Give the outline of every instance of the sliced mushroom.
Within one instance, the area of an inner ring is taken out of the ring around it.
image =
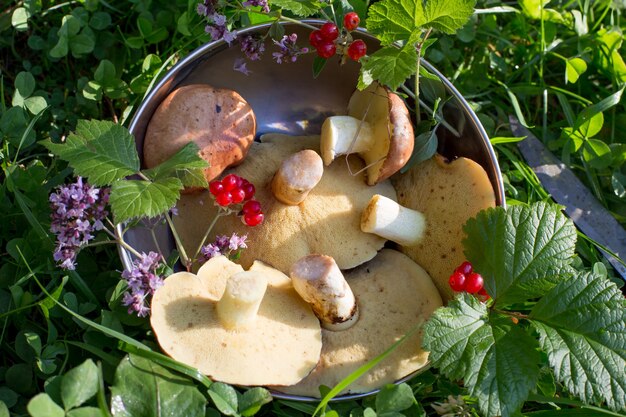
[[[416,244],[402,246],[401,250],[426,269],[432,277],[444,300],[452,299],[454,295],[447,282],[453,270],[465,260],[462,242],[465,237],[463,226],[469,218],[473,217],[483,209],[495,206],[495,193],[485,170],[478,163],[466,158],[458,158],[449,163],[440,154],[413,167],[401,176],[393,177],[398,194],[398,201],[401,205],[423,213],[427,220],[427,224],[423,239]]]
[[[212,241],[217,235],[248,234],[248,248],[241,253],[240,263],[247,268],[256,260],[260,260],[288,274],[292,264],[302,257],[314,253],[321,253],[332,257],[341,269],[352,268],[373,258],[385,243],[385,239],[376,235],[362,232],[360,228],[360,215],[374,194],[379,194],[395,200],[395,190],[387,180],[370,187],[365,184],[364,174],[353,176],[346,168],[346,160],[339,160],[324,169],[321,180],[309,193],[306,199],[298,205],[286,205],[276,200],[271,190],[271,181],[284,160],[295,153],[305,149],[319,150],[319,136],[299,137],[273,134],[262,136],[261,141],[253,144],[244,163],[229,171],[245,178],[256,186],[255,198],[261,202],[265,216],[263,223],[260,227],[247,227],[234,215],[220,218],[207,241]],[[184,195],[177,204],[179,215],[173,219],[184,246],[190,251],[195,250],[217,210],[208,191],[194,195]],[[363,168],[363,161],[355,155],[348,160],[354,173]]]
[[[374,259],[346,273],[345,277],[357,300],[359,312],[359,317],[355,324],[343,331],[322,330],[323,345],[319,364],[306,378],[294,386],[276,388],[282,392],[297,395],[320,397],[319,385],[332,387],[357,369],[385,351],[397,341],[412,330],[422,321],[428,319],[434,310],[442,305],[441,297],[428,274],[407,256],[395,250],[383,249]],[[358,393],[367,392],[393,382],[421,368],[427,363],[428,353],[421,349],[421,332],[415,332],[402,343],[393,352],[370,371],[350,385],[343,393]]]
[[[374,195],[366,208],[363,212],[361,219],[361,230],[367,233],[373,233],[399,244],[409,246],[417,244],[423,237],[426,226],[426,220],[424,216],[421,212],[404,207],[400,205],[395,201],[380,195]]]
[[[220,256],[211,259],[200,268],[197,275],[186,272],[175,273],[166,279],[164,285],[155,292],[152,302],[151,324],[160,345],[164,351],[176,360],[194,367],[218,381],[243,385],[294,384],[308,374],[317,364],[321,348],[321,334],[320,323],[309,307],[294,290],[289,277],[262,263],[256,261],[248,271],[224,257]],[[237,308],[244,306],[243,312]],[[258,304],[261,295],[262,301]]]
[[[314,187],[318,184],[322,177],[323,173],[323,165],[322,160],[318,154],[312,150],[308,149],[297,152],[285,159],[274,176],[271,185],[272,191],[275,197],[284,204],[295,205],[300,204]]]
[[[322,126],[321,145],[322,158],[328,166],[337,155],[349,153],[356,153],[364,159],[367,167],[367,184],[372,185],[388,178],[404,166],[411,156],[414,145],[414,135],[409,113],[402,99],[382,86],[375,83],[364,90],[353,93],[347,108],[348,116],[334,116],[327,119]]]
[[[148,169],[154,167],[168,159],[189,142],[195,142],[200,149],[199,155],[211,165],[203,171],[207,181],[214,179],[226,168],[240,163],[246,155],[256,133],[256,118],[250,105],[235,91],[215,88],[208,85],[194,84],[181,87],[169,94],[156,110],[147,127],[143,147],[144,163]]]

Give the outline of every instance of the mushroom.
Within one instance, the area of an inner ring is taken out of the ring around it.
[[[325,329],[338,331],[347,329],[355,323],[358,318],[358,311],[355,297],[338,266],[332,257],[318,254],[313,254],[300,259],[291,267],[290,274],[294,288],[303,299],[312,306],[314,312]]]
[[[341,331],[322,330],[323,345],[319,363],[307,377],[294,386],[275,388],[288,394],[320,397],[319,386],[324,385],[332,387],[361,366],[384,352],[395,342],[415,328],[418,323],[429,318],[433,311],[443,304],[441,298],[429,275],[418,265],[405,255],[392,249],[383,249],[374,259],[346,273],[345,277],[357,300],[360,318],[350,327]],[[393,382],[423,367],[427,363],[428,353],[421,349],[421,332],[414,332],[388,356],[369,372],[354,382],[343,393],[364,393]]]
[[[323,174],[323,165],[322,160],[318,154],[312,150],[307,149],[298,152],[285,159],[274,176],[271,185],[272,191],[275,197],[284,204],[293,205],[298,205],[305,199],[308,194],[318,183],[321,179]]]
[[[333,116],[326,119],[322,127],[321,140],[321,153],[324,164],[328,165],[340,154],[356,153],[363,158],[367,167],[367,184],[373,185],[390,177],[406,164],[412,154],[414,145],[414,134],[409,113],[402,99],[384,87],[374,83],[364,90],[354,92],[350,99],[347,110],[348,116]]]
[[[229,171],[249,180],[256,188],[255,198],[261,202],[265,217],[263,223],[256,227],[246,227],[236,215],[223,217],[216,223],[207,242],[214,240],[217,235],[248,234],[248,248],[242,251],[239,262],[246,268],[255,260],[260,260],[288,274],[292,264],[302,257],[314,253],[320,253],[333,257],[340,269],[352,268],[373,258],[385,243],[385,239],[376,235],[362,232],[360,228],[361,213],[375,193],[395,200],[395,190],[388,180],[371,187],[365,184],[364,174],[350,175],[343,160],[339,160],[324,169],[321,180],[309,193],[306,199],[298,205],[286,205],[277,200],[272,193],[270,184],[275,173],[289,156],[304,149],[319,150],[319,136],[297,137],[275,134],[262,136],[261,141],[253,144],[244,163]],[[191,252],[197,248],[217,210],[208,191],[194,195],[183,195],[177,204],[178,214],[173,220],[184,247]],[[357,156],[350,156],[348,160],[354,173],[363,168],[363,162]]]
[[[198,369],[212,378],[227,383],[245,385],[285,385],[297,383],[317,365],[321,348],[321,331],[319,321],[308,306],[294,290],[290,279],[286,275],[260,262],[255,262],[248,272],[222,255],[208,260],[199,270],[197,275],[187,272],[178,272],[168,277],[163,286],[156,291],[152,300],[151,325],[162,349],[173,358]]]
[[[363,212],[361,219],[361,230],[367,233],[373,233],[399,244],[409,246],[417,244],[423,237],[426,225],[426,221],[424,216],[421,212],[404,207],[400,205],[395,201],[380,195],[374,195],[366,208]]]
[[[154,167],[168,159],[189,142],[195,142],[200,150],[199,155],[211,165],[203,171],[206,180],[210,181],[220,175],[225,168],[241,163],[254,139],[256,131],[256,120],[252,108],[239,94],[231,90],[214,88],[208,85],[194,84],[181,87],[169,94],[156,110],[147,127],[143,148],[144,163],[148,169]]]
[[[394,177],[394,184],[398,193],[398,201],[401,205],[423,213],[427,221],[423,239],[415,245],[404,245],[399,249],[423,267],[432,277],[444,300],[450,300],[455,296],[449,285],[448,280],[452,271],[465,260],[462,242],[465,237],[463,226],[469,218],[473,217],[481,210],[495,206],[495,195],[492,185],[483,167],[468,158],[460,157],[448,163],[443,156],[438,155],[413,167],[401,176]]]

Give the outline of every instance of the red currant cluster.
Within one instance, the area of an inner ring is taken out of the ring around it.
[[[215,180],[210,182],[209,187],[209,191],[214,197],[217,204],[222,207],[227,207],[237,204],[243,204],[241,209],[242,221],[249,226],[255,226],[261,223],[264,218],[261,208],[261,204],[257,201],[252,199],[256,191],[254,185],[245,179],[234,174],[230,174],[225,176],[222,180]]]
[[[451,275],[448,282],[452,290],[458,292],[464,291],[471,294],[477,294],[485,302],[489,297],[484,288],[484,282],[481,275],[473,271],[473,267],[471,263],[465,260],[459,267],[457,267]]]
[[[340,53],[346,55],[352,60],[357,61],[365,55],[368,50],[364,41],[359,39],[352,41],[351,37],[347,34],[341,37],[337,25],[331,22],[326,22],[321,28],[312,32],[309,37],[309,42],[317,51],[318,56],[327,59],[338,53],[338,47]],[[344,28],[348,33],[354,30],[359,26],[360,19],[356,12],[350,12],[345,15],[343,20]]]

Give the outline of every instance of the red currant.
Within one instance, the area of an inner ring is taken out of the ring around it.
[[[317,47],[317,54],[321,57],[327,59],[335,55],[336,51],[336,47],[334,43],[325,43]]]
[[[353,12],[350,12],[345,15],[343,20],[344,28],[349,31],[353,31],[354,30],[359,26],[360,20],[360,19],[357,13]]]
[[[223,206],[227,206],[231,204],[233,200],[233,197],[230,191],[222,191],[222,192],[216,195],[216,201],[218,205]]]
[[[465,287],[465,291],[471,294],[476,294],[482,289],[484,284],[483,279],[481,275],[477,273],[471,273],[466,276]]]
[[[242,203],[244,200],[246,195],[244,190],[241,188],[235,188],[235,189],[231,191],[232,197],[232,203],[237,204]]]
[[[261,212],[261,205],[258,201],[254,200],[250,200],[245,203],[242,208],[242,212],[245,214],[256,214]]]
[[[309,41],[310,45],[316,48],[322,44],[325,40],[320,30],[316,30],[312,32],[311,32],[309,36]]]
[[[231,191],[240,186],[242,179],[236,175],[232,174],[229,174],[222,179],[222,183],[224,187],[224,190],[229,191]]]
[[[467,261],[464,261],[460,266],[455,269],[455,271],[461,272],[462,274],[467,275],[473,272],[473,267],[471,263]]]
[[[458,292],[463,291],[465,288],[466,278],[464,274],[460,273],[456,271],[450,276],[449,280],[449,284],[452,290]]]
[[[480,300],[480,301],[484,302],[488,301],[491,297],[490,296],[483,287],[477,294]]]
[[[321,33],[323,39],[327,41],[332,41],[338,38],[339,32],[337,25],[331,22],[325,22],[320,29],[320,35]]]
[[[254,185],[248,182],[249,183],[244,183],[241,187],[243,190],[245,194],[245,198],[244,199],[245,201],[249,200],[254,197],[255,193],[255,189]]]
[[[223,191],[224,191],[224,187],[221,181],[216,180],[209,183],[209,190],[212,195],[216,196]]]
[[[247,225],[252,227],[257,225],[259,224],[263,221],[264,217],[263,213],[245,213],[243,217],[243,222]]]
[[[367,46],[363,40],[357,39],[350,44],[347,51],[348,56],[353,60],[357,61],[365,55],[367,51]]]

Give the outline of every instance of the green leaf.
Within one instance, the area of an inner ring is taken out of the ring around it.
[[[183,12],[180,16],[177,21],[177,31],[182,34],[186,36],[192,36],[192,34],[189,29],[190,20],[191,20],[187,12]]]
[[[107,28],[111,23],[111,17],[109,13],[98,11],[93,14],[89,22],[89,26],[96,30],[103,30]]]
[[[260,387],[256,387],[246,390],[239,400],[239,412],[244,417],[249,417],[255,415],[260,410],[263,405],[272,401],[272,397],[267,389]]]
[[[73,57],[78,57],[82,55],[88,54],[92,52],[95,46],[95,37],[93,33],[90,28],[85,28],[79,35],[74,36],[69,39],[69,48],[72,53]]]
[[[603,277],[592,272],[577,273],[574,278],[555,287],[540,300],[531,311],[530,316],[533,325],[539,333],[541,347],[545,350],[556,377],[570,392],[578,396],[585,402],[606,403],[611,409],[620,410],[626,408],[626,326],[626,303],[622,294],[614,283]]]
[[[199,156],[200,149],[194,142],[190,142],[182,148],[175,154],[167,160],[159,165],[149,170],[144,171],[144,174],[152,180],[158,180],[174,176],[180,179],[184,186],[203,187],[209,186],[203,173],[203,169],[209,167],[209,163]]]
[[[576,58],[570,58],[565,61],[566,65],[565,82],[568,83],[576,83],[580,75],[582,75],[587,69],[587,63],[583,59],[575,57]]]
[[[319,2],[311,0],[272,0],[272,5],[280,7],[291,12],[300,17],[306,17],[310,16],[314,14],[319,10],[320,6]]]
[[[577,131],[581,136],[583,138],[589,138],[594,136],[598,134],[601,130],[603,126],[604,122],[604,117],[602,112],[601,112],[594,115],[581,124]]]
[[[91,184],[98,186],[109,185],[116,181],[139,171],[140,164],[133,137],[125,127],[106,121],[88,121],[80,120],[75,132],[69,135],[65,144],[55,144],[49,140],[42,142],[46,147],[62,159],[68,161],[77,175],[88,177]]]
[[[611,149],[604,141],[596,139],[587,139],[583,145],[583,159],[596,169],[603,169],[608,167],[611,163]]]
[[[419,134],[415,139],[413,152],[409,160],[401,170],[401,172],[405,172],[421,162],[431,158],[436,153],[438,145],[438,138],[436,133],[438,125],[432,128],[432,130]]]
[[[132,355],[128,355],[122,360],[115,373],[114,382],[111,388],[111,412],[114,417],[144,417],[167,416],[203,417],[205,413],[206,401],[204,397],[191,381],[171,372],[165,368],[146,359]]]
[[[9,410],[6,404],[2,401],[0,401],[0,417],[10,417]]]
[[[579,114],[576,120],[575,129],[577,129],[581,126],[587,121],[597,114],[605,111],[616,105],[620,102],[624,87],[621,88],[621,89],[607,97],[599,102],[592,105],[588,107]]]
[[[72,369],[65,374],[61,382],[61,396],[66,411],[79,406],[91,398],[97,393],[98,387],[98,368],[92,360],[88,359],[80,365]]]
[[[98,82],[101,85],[109,85],[113,81],[115,81],[116,77],[116,71],[115,67],[111,61],[105,59],[101,61],[96,70],[94,74],[94,80]]]
[[[64,36],[61,36],[58,40],[57,44],[49,51],[49,55],[53,58],[61,58],[67,55],[69,51],[68,38]]]
[[[411,388],[408,384],[403,383],[398,385],[391,384],[384,386],[376,396],[376,410],[378,414],[386,413],[399,412],[405,410],[413,405],[416,401]]]
[[[24,31],[28,30],[28,20],[31,14],[23,7],[17,7],[13,12],[11,16],[11,24],[16,31]]]
[[[321,57],[317,56],[314,58],[313,67],[313,78],[317,78],[325,66],[328,60]]]
[[[35,89],[36,85],[34,76],[29,72],[23,71],[18,73],[15,79],[15,87],[19,94],[24,98],[31,96]]]
[[[180,191],[183,187],[182,181],[177,178],[166,178],[152,182],[140,180],[128,180],[115,182],[111,188],[110,201],[112,212],[116,221],[120,223],[134,218],[145,217],[151,218],[157,216],[166,212],[174,206],[180,195]]]
[[[28,97],[24,102],[25,107],[34,115],[36,115],[42,112],[47,108],[48,104],[45,98],[40,96]]]
[[[72,15],[65,15],[62,20],[62,24],[58,32],[59,37],[63,37],[68,38],[72,37],[78,34],[80,30],[81,26],[79,19]]]
[[[477,217],[468,221],[464,227],[467,237],[463,242],[467,258],[482,275],[485,281],[485,290],[494,298],[496,307],[541,296],[563,278],[565,267],[571,263],[574,254],[576,238],[576,230],[573,224],[560,210],[560,206],[543,203],[537,203],[530,206],[516,205],[506,209],[499,207],[480,212]]]
[[[489,315],[487,307],[470,294],[461,294],[446,307],[438,309],[424,327],[423,347],[430,352],[430,361],[448,377],[454,379],[462,379],[472,395],[478,399],[480,409],[488,416],[500,415],[504,417],[513,415],[520,407],[536,384],[539,376],[539,355],[537,351],[537,342],[517,326],[511,326],[511,321],[495,314]]]
[[[103,412],[99,408],[93,407],[83,407],[77,408],[72,410],[67,413],[67,417],[103,417]]]
[[[401,49],[391,46],[381,48],[369,57],[362,67],[363,71],[367,72],[374,79],[394,90],[396,90],[407,78],[416,73],[416,64],[418,57],[416,50],[412,45],[408,44]],[[360,78],[359,83],[362,83]]]
[[[40,393],[34,397],[30,400],[27,406],[27,410],[32,417],[65,417],[65,411],[53,401],[48,394]]]
[[[431,27],[436,30],[449,34],[453,34],[464,26],[474,12],[475,0],[427,0],[425,6],[425,14],[427,21],[426,26]]]
[[[236,391],[232,386],[220,382],[216,382],[209,387],[208,393],[217,409],[224,415],[231,416],[236,416],[238,408],[238,400]]]

